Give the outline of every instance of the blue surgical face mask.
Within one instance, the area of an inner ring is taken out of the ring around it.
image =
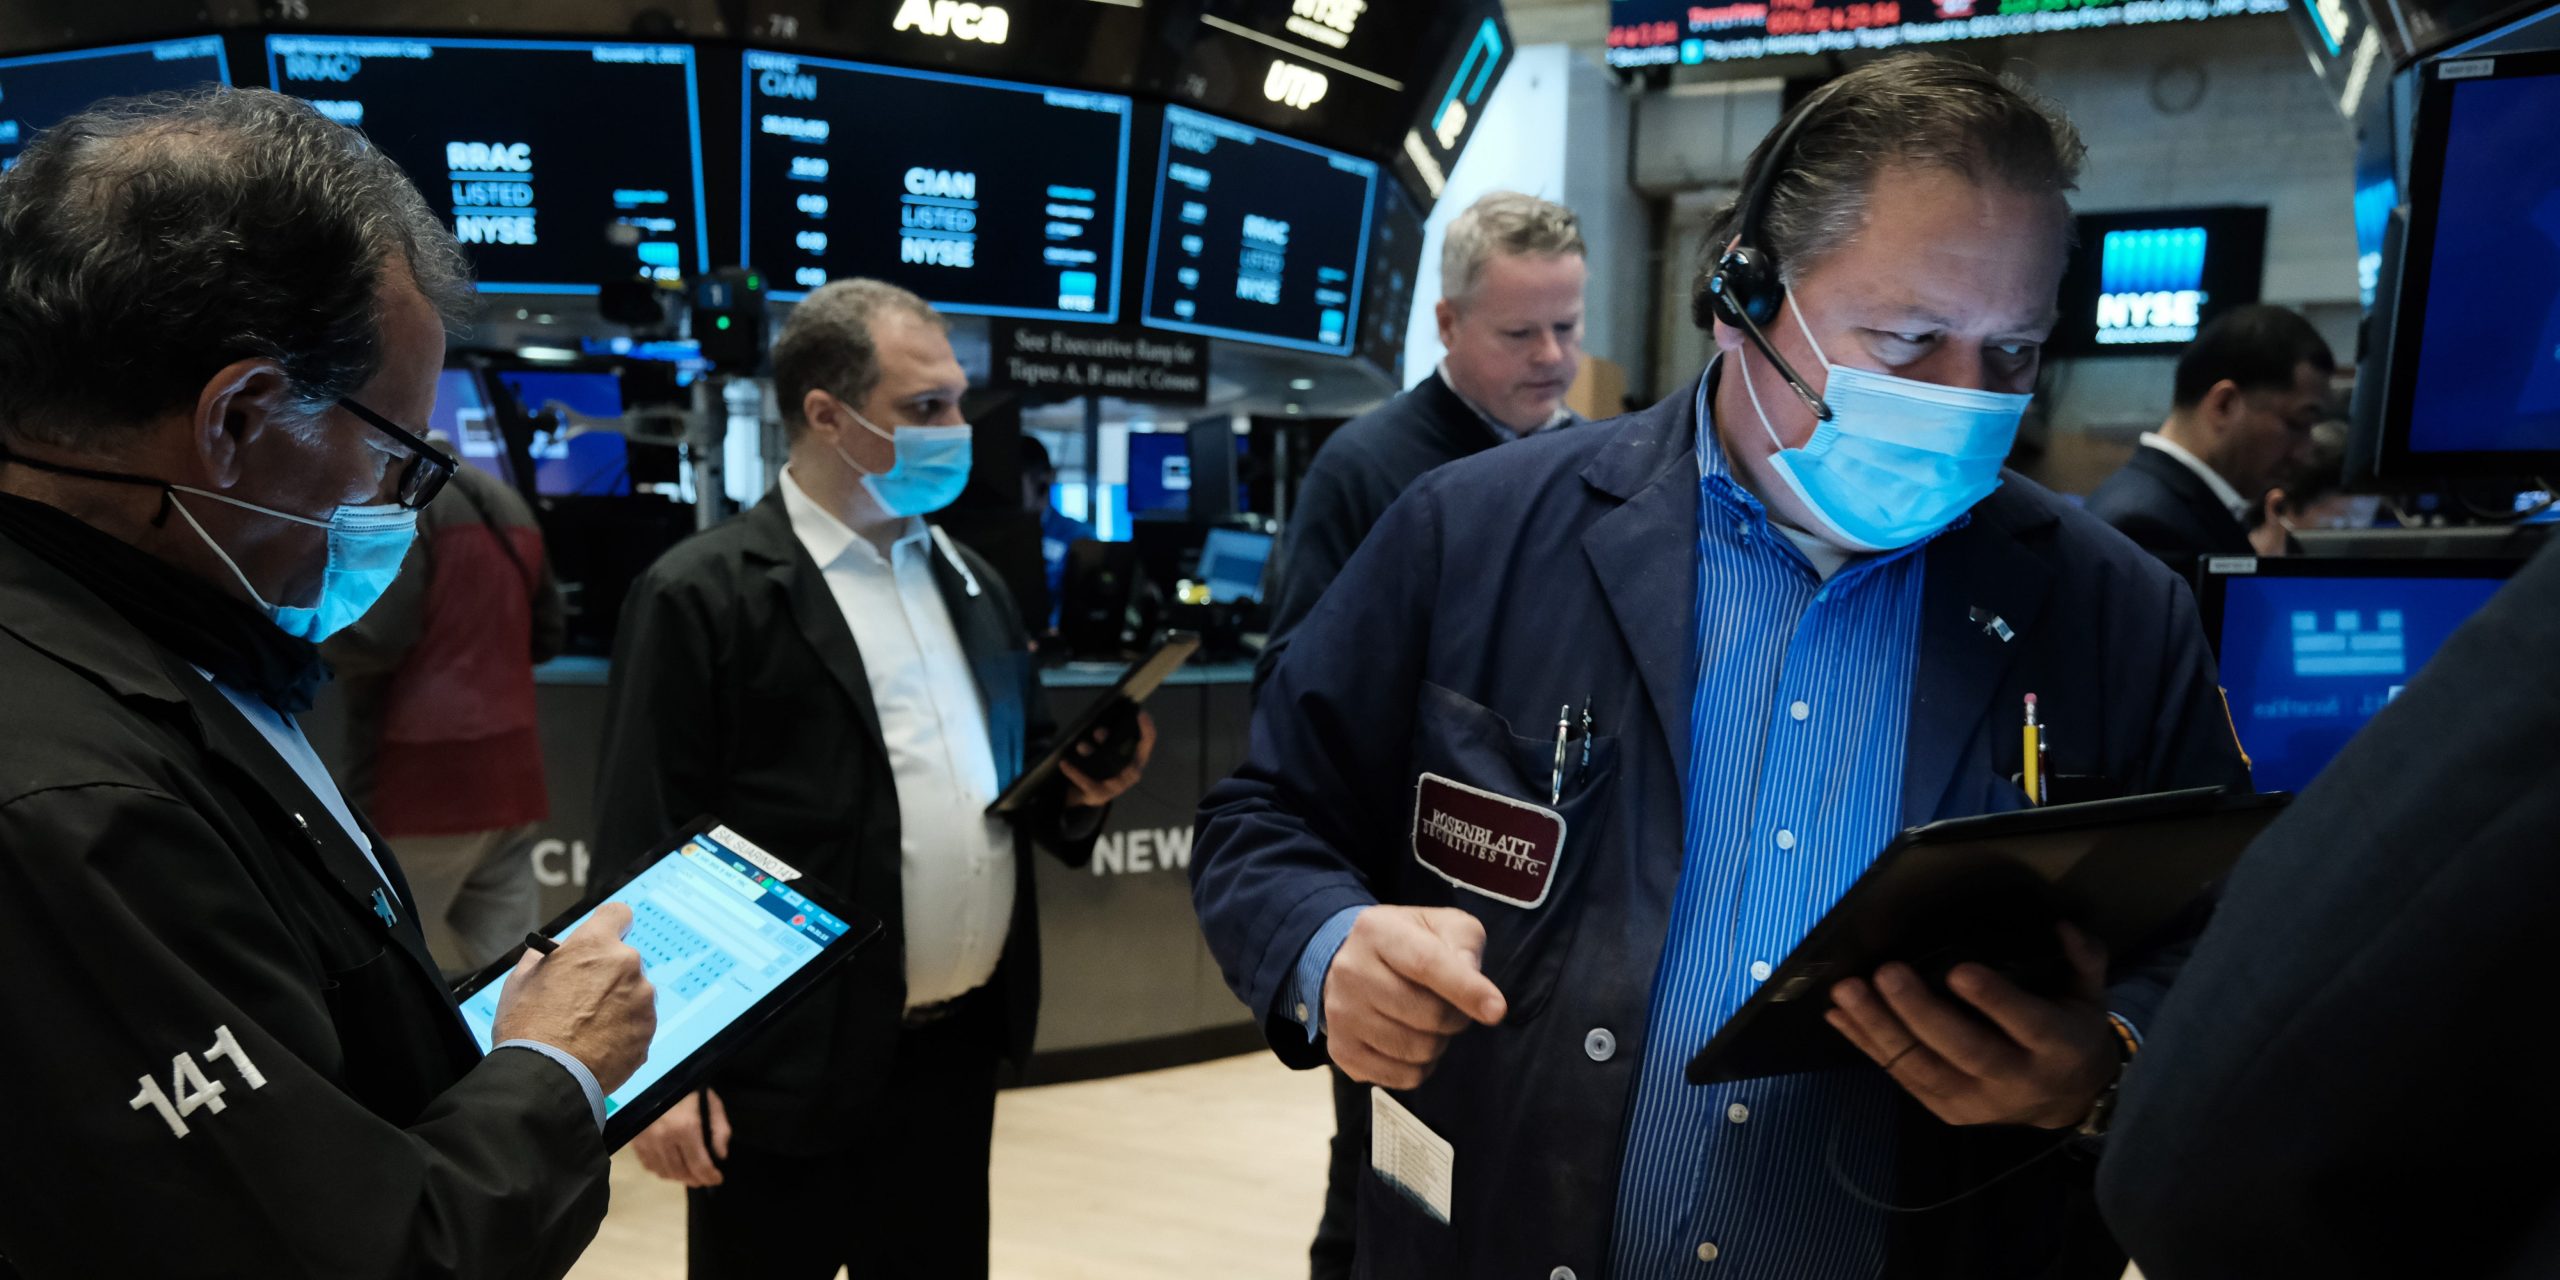
[[[1746,392],[1778,452],[1771,456],[1773,469],[1818,527],[1809,531],[1848,551],[1877,552],[1908,546],[1942,530],[2000,486],[2000,473],[2032,395],[1996,393],[1918,381],[1829,363],[1790,294],[1787,307],[1828,374],[1821,396],[1832,412],[1801,447],[1786,448],[1761,405],[1745,359],[1742,371]]]
[[[279,511],[209,491],[171,484],[170,503],[232,572],[260,609],[285,633],[318,644],[355,623],[381,598],[396,577],[416,534],[419,512],[393,504],[341,505],[326,521]],[[312,606],[281,606],[266,601],[241,569],[176,497],[176,493],[192,494],[279,519],[326,529],[328,554],[319,600]]]
[[[881,428],[848,408],[857,424],[894,444],[895,460],[889,471],[874,474],[866,471],[838,446],[833,446],[846,465],[862,476],[862,483],[887,514],[900,517],[922,516],[949,506],[964,490],[971,467],[971,428],[965,424],[954,426],[902,426],[893,431]]]

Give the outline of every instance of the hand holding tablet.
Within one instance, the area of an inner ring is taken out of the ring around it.
[[[606,1093],[605,1146],[616,1150],[698,1086],[712,1066],[876,934],[880,924],[734,831],[704,817],[639,864],[635,874],[606,893],[603,905],[558,920],[543,932],[560,940],[548,955],[536,946],[473,977],[458,992],[461,1013],[485,1052],[510,1037],[534,1038],[573,1053],[594,1070]],[[633,1006],[632,1016],[610,1019],[589,1016],[599,1003]]]

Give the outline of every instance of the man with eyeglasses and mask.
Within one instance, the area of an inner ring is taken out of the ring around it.
[[[1090,778],[1072,764],[1020,815],[992,818],[984,810],[1051,741],[1055,730],[1018,611],[992,567],[925,520],[961,495],[974,444],[960,407],[968,383],[940,315],[917,295],[873,279],[829,282],[796,304],[773,346],[773,379],[791,450],[776,489],[747,514],[674,547],[631,589],[616,638],[599,783],[599,883],[616,875],[615,850],[646,848],[700,812],[715,812],[886,921],[884,935],[753,1039],[633,1143],[648,1170],[689,1186],[689,1271],[694,1280],[827,1280],[848,1266],[854,1275],[984,1277],[988,1263],[988,1164],[998,1064],[1028,1058],[1040,985],[1032,857],[1042,847],[1074,866],[1089,860],[1106,805],[1140,780],[1153,740],[1145,719],[1135,761],[1113,778]]]
[[[1490,451],[1432,472],[1396,503],[1301,626],[1261,692],[1248,762],[1204,799],[1192,870],[1206,939],[1279,1055],[1298,1067],[1330,1060],[1373,1089],[1376,1134],[1360,1192],[1357,1275],[1653,1278],[2116,1277],[2125,1263],[2087,1207],[2090,1163],[2074,1130],[2094,1131],[2167,974],[2071,938],[2079,989],[2067,1000],[2036,997],[1981,966],[1956,966],[1941,996],[1900,964],[1835,986],[1832,1023],[1882,1068],[1692,1087],[1683,1068],[1903,827],[2026,805],[2017,783],[2024,696],[2049,711],[2053,770],[2121,794],[2247,781],[2186,589],[2156,561],[2055,495],[2003,469],[2055,312],[2081,143],[2059,113],[1999,76],[1954,59],[1906,53],[1861,66],[1799,104],[1748,161],[1742,199],[1710,235],[1694,303],[1717,351],[1705,374],[1647,412]]]
[[[472,290],[458,249],[399,171],[355,134],[281,94],[225,90],[102,105],[48,130],[0,181],[0,973],[0,1096],[10,1100],[9,1159],[0,1163],[0,1276],[229,1274],[397,1277],[559,1277],[593,1235],[607,1200],[602,1097],[640,1066],[655,1027],[653,996],[617,911],[518,969],[498,1013],[497,1048],[483,1057],[429,958],[400,868],[323,769],[295,721],[327,674],[315,646],[360,617],[398,569],[418,518],[455,466],[408,428],[430,410],[447,326],[463,316]]]

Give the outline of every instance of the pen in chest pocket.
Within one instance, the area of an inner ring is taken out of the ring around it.
[[[1560,705],[1552,767],[1550,805],[1560,803],[1572,723],[1571,704]],[[1590,703],[1587,698],[1581,716],[1580,776],[1587,774],[1591,761],[1594,721]]]

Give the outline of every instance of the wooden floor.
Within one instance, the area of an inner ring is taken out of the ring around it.
[[[993,1274],[999,1280],[1198,1280],[1304,1280],[1307,1247],[1319,1212],[1332,1119],[1325,1073],[1289,1071],[1266,1053],[1181,1068],[1084,1083],[1005,1091],[998,1100],[991,1173]],[[615,1163],[612,1212],[570,1280],[683,1280],[684,1224],[682,1192],[644,1172],[626,1155]]]
[[[1006,1091],[998,1097],[991,1173],[993,1276],[1000,1280],[1301,1280],[1307,1275],[1306,1248],[1320,1209],[1331,1112],[1325,1073],[1289,1071],[1266,1053],[1093,1082]],[[645,1173],[627,1155],[615,1163],[612,1213],[569,1280],[681,1280],[685,1271],[682,1191]]]

